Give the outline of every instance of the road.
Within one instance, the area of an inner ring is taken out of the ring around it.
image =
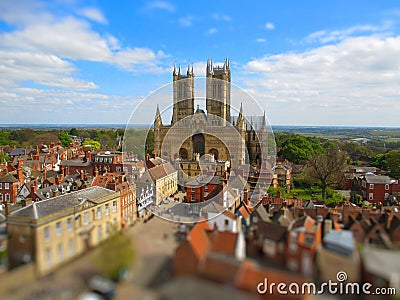
[[[128,273],[127,279],[117,285],[115,299],[135,299],[152,300],[159,299],[155,291],[155,287],[169,279],[171,275],[171,259],[177,245],[174,234],[177,229],[177,224],[166,221],[156,216],[146,223],[139,223],[132,227],[125,229],[127,235],[132,238],[135,251],[135,259]],[[50,275],[22,285],[17,283],[10,287],[2,286],[0,290],[0,299],[24,300],[39,299],[37,300],[57,299],[68,300],[76,299],[79,294],[87,291],[86,281],[97,272],[94,261],[96,259],[97,249],[94,250],[84,255],[73,260],[57,270]]]

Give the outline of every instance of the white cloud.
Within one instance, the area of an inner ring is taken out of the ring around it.
[[[188,15],[188,16],[180,18],[179,19],[178,21],[180,25],[184,27],[188,27],[192,26],[194,19],[194,17],[190,15]]]
[[[212,13],[212,18],[218,21],[223,21],[228,22],[232,20],[232,18],[230,16],[226,14],[214,13],[213,15]]]
[[[363,36],[347,38],[336,44],[323,46],[300,53],[288,53],[276,55],[270,55],[249,61],[243,69],[252,79],[245,79],[243,83],[250,92],[259,100],[274,110],[272,118],[273,123],[284,124],[367,125],[400,125],[400,119],[394,114],[393,109],[398,106],[398,101],[400,94],[400,36],[394,37]],[[360,124],[362,119],[365,124]]]
[[[135,101],[140,97],[122,97],[118,95],[110,95],[99,93],[77,92],[55,89],[17,88],[13,88],[8,91],[2,91],[0,87],[0,104],[2,108],[2,123],[63,123],[67,124],[80,123],[115,123],[115,119],[122,123],[128,121],[130,113],[134,109]],[[21,111],[27,111],[30,113],[21,119]]]
[[[78,14],[83,16],[89,19],[90,20],[103,24],[107,24],[107,20],[106,19],[101,11],[95,8],[91,7],[87,7],[78,11]]]
[[[29,25],[22,29],[12,32],[5,33],[0,36],[0,48],[26,50],[34,52],[51,53],[63,57],[73,59],[81,59],[93,61],[103,61],[111,56],[111,52],[106,40],[101,37],[97,32],[92,31],[89,24],[83,21],[70,17],[68,17],[55,23],[41,23]]]
[[[275,29],[275,25],[271,22],[267,22],[265,25],[265,28],[268,30],[274,30]]]
[[[0,51],[0,77],[7,78],[7,82],[0,82],[0,86],[4,88],[14,87],[17,85],[27,81],[33,81],[41,85],[66,89],[84,90],[97,88],[97,86],[93,83],[70,77],[75,70],[74,66],[72,64],[53,55],[16,51]]]
[[[363,25],[355,26],[341,30],[335,30],[331,31],[325,30],[320,30],[312,33],[305,38],[305,42],[318,42],[324,44],[330,43],[334,43],[345,39],[352,36],[364,36],[370,34],[376,34],[380,33],[382,35],[386,35],[387,30],[391,27],[391,22],[385,22],[383,25],[379,26]]]
[[[113,64],[124,70],[133,71],[159,72],[163,70],[157,65],[166,55],[162,52],[156,52],[146,48],[125,48],[121,46],[117,38],[107,33],[103,36],[93,30],[88,22],[71,16],[58,18],[53,16],[42,19],[31,19],[32,22],[24,23],[16,17],[12,18],[18,30],[0,33],[0,74],[4,74],[0,80],[0,86],[14,86],[29,81],[42,85],[66,89],[83,90],[98,88],[94,82],[73,78],[77,70],[72,63],[77,60],[85,60]],[[99,12],[93,8],[80,11],[100,22],[106,21]],[[33,6],[31,13],[49,16],[46,12],[42,12]]]
[[[255,41],[259,43],[265,43],[266,41],[266,39],[264,38],[257,38]]]
[[[146,9],[151,9],[149,10],[158,9],[164,10],[170,12],[174,12],[175,10],[175,6],[170,3],[166,1],[152,1],[154,2],[150,2],[146,7]]]
[[[212,35],[218,32],[218,30],[217,29],[213,27],[214,28],[210,28],[210,29],[206,31],[206,35]]]

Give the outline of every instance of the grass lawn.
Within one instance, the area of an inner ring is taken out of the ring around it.
[[[277,188],[270,187],[268,191],[269,195],[273,197],[276,197],[278,190],[281,192],[281,198],[295,198],[305,200],[322,200],[321,190],[319,187],[303,188],[295,188],[291,189],[289,194],[286,189],[281,187]],[[326,204],[338,203],[342,201],[342,197],[339,193],[334,190],[329,188],[327,191],[327,195]]]

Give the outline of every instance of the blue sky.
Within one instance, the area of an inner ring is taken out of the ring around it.
[[[227,55],[231,61],[232,81],[249,93],[265,108],[272,125],[323,125],[400,126],[399,108],[400,88],[400,3],[395,1],[250,1],[245,4],[241,1],[87,1],[62,0],[56,1],[4,0],[0,2],[0,123],[126,123],[140,100],[159,87],[170,82],[173,63],[186,68],[188,63],[193,63],[196,76],[204,76],[207,58],[211,57],[216,62],[222,62]],[[147,122],[154,116],[156,103],[150,102],[145,113],[138,117],[137,123]]]

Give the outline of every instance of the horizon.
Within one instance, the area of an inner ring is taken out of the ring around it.
[[[217,66],[229,56],[232,73],[232,82],[256,99],[266,112],[271,124],[290,126],[325,126],[400,127],[397,109],[400,87],[400,3],[393,0],[382,3],[342,0],[327,4],[314,0],[303,3],[288,1],[274,2],[254,1],[244,7],[239,4],[226,1],[219,2],[185,3],[161,0],[121,1],[116,4],[103,0],[93,2],[61,1],[55,2],[19,0],[0,2],[0,102],[2,106],[2,123],[17,124],[22,120],[29,124],[68,124],[72,122],[77,124],[118,123],[128,119],[140,101],[160,87],[171,83],[174,63],[185,71],[188,64],[193,65],[195,77],[205,76],[206,62],[210,57]],[[156,107],[156,103],[146,109],[153,118]],[[148,123],[147,116],[141,115],[138,123]]]
[[[0,130],[6,128],[16,128],[20,127],[25,128],[34,127],[41,128],[62,127],[68,128],[79,127],[83,128],[92,126],[95,127],[117,127],[126,128],[128,124],[120,123],[18,123],[12,124],[0,123]],[[271,127],[282,128],[332,128],[355,129],[359,128],[376,129],[400,129],[400,126],[376,126],[338,125],[301,125],[279,124],[271,124]],[[153,124],[136,123],[138,124],[129,124],[132,128],[139,127],[146,127],[153,126]]]

